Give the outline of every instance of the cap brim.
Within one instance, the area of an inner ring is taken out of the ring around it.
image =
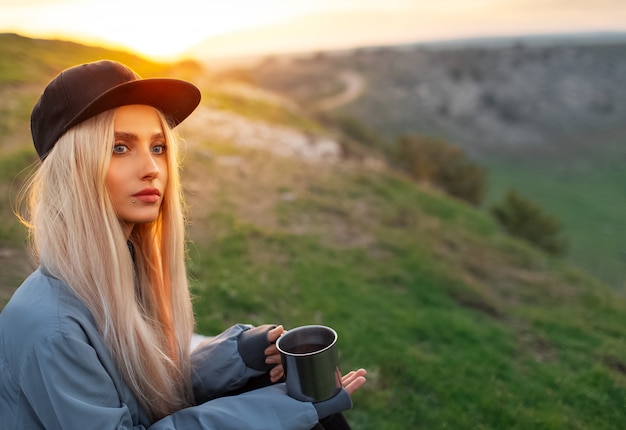
[[[114,87],[100,95],[81,111],[67,124],[66,129],[98,114],[117,107],[135,104],[140,104],[152,106],[160,110],[165,116],[172,127],[178,125],[193,112],[200,102],[201,94],[197,87],[187,81],[165,78],[153,78],[151,79],[142,79],[124,83]]]

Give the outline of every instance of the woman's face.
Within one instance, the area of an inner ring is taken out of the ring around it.
[[[166,141],[158,114],[154,108],[144,105],[128,105],[117,108],[114,117],[115,141],[105,183],[113,204],[127,237],[129,236],[135,224],[151,222],[157,219],[163,199],[168,176]]]

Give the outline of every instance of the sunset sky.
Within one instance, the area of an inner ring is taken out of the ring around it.
[[[379,44],[430,41],[474,37],[601,31],[626,31],[626,1],[622,0],[218,0],[156,0],[144,1],[122,0],[0,0],[0,32],[13,32],[32,37],[50,37],[74,40],[86,43],[126,48],[154,58],[172,58],[213,37],[211,47],[214,55],[241,55],[258,52],[343,48]]]

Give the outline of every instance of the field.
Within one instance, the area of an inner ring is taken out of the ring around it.
[[[526,158],[490,160],[484,164],[488,167],[490,178],[487,205],[499,201],[508,189],[516,189],[540,205],[545,211],[557,216],[569,241],[568,260],[611,285],[615,290],[624,293],[626,289],[625,279],[626,255],[624,245],[625,238],[623,227],[626,221],[626,202],[624,198],[624,185],[626,181],[626,170],[623,162],[624,158],[625,140],[621,139],[602,145],[603,151],[579,154],[576,160],[556,160],[551,157],[544,159],[537,155],[530,159]]]
[[[248,154],[244,158],[250,177],[215,166],[207,172],[219,193],[206,196],[220,209],[194,221],[198,229],[191,253],[199,331],[211,334],[236,321],[279,322],[289,327],[318,322],[332,326],[340,333],[340,347],[343,370],[364,366],[370,373],[368,385],[355,396],[355,409],[346,415],[356,429],[452,428],[515,429],[612,428],[623,419],[626,391],[622,357],[626,354],[622,321],[625,302],[606,287],[560,261],[552,259],[502,235],[495,224],[481,212],[419,187],[394,174],[372,172],[358,168],[333,170],[266,159],[262,154]],[[259,187],[252,183],[272,184],[273,189],[262,188],[264,212],[251,201]]]

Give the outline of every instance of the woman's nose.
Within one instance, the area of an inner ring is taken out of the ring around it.
[[[159,173],[159,167],[154,157],[154,155],[151,151],[147,151],[142,153],[141,162],[141,169],[142,177],[148,179],[152,179],[157,177]]]

